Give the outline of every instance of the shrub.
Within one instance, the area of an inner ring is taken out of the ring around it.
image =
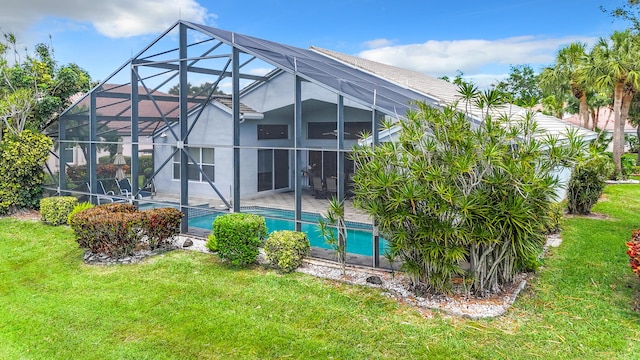
[[[275,266],[285,272],[291,272],[300,266],[305,256],[309,255],[310,244],[306,234],[302,232],[286,230],[272,232],[265,242],[264,249],[268,260]]]
[[[143,234],[141,227],[143,219],[140,213],[130,212],[121,212],[115,211],[117,207],[109,207],[105,205],[96,207],[74,214],[70,219],[70,224],[76,235],[77,241],[80,247],[87,249],[94,253],[103,253],[112,257],[119,257],[131,255],[142,240]],[[126,210],[123,206],[121,209]]]
[[[621,158],[621,164],[623,172],[623,175],[626,176],[631,175],[633,172],[633,168],[636,164],[636,160],[637,158],[636,154],[623,154]]]
[[[86,181],[88,178],[86,165],[81,165],[75,166],[71,165],[66,167],[66,173],[69,182],[79,182]]]
[[[40,199],[40,212],[42,221],[55,226],[65,224],[67,223],[69,215],[73,210],[75,206],[77,206],[78,202],[77,198],[70,196],[61,196],[57,197],[51,197]]]
[[[150,172],[148,176],[152,175],[153,167],[153,157],[149,155],[145,155],[143,156],[139,156],[138,161],[138,169],[142,171],[146,176],[147,170],[147,169],[151,169],[151,174]]]
[[[130,255],[137,249],[146,248],[155,249],[166,243],[167,239],[179,233],[179,224],[183,214],[175,208],[161,208],[138,212],[133,204],[113,203],[94,207],[77,212],[69,217],[69,224],[75,232],[79,246],[85,248],[94,253],[103,253],[112,257],[118,257]]]
[[[218,255],[221,259],[230,261],[234,265],[245,265],[255,262],[259,253],[259,247],[267,233],[265,221],[263,217],[254,214],[240,213],[233,213],[216,217],[213,223],[213,233],[217,241]]]
[[[611,159],[606,156],[597,154],[577,164],[572,173],[567,192],[567,204],[568,212],[572,214],[589,214],[592,208],[596,203],[604,190],[605,182],[614,171],[614,167]]]
[[[566,200],[561,202],[555,202],[550,204],[550,206],[547,219],[545,219],[545,229],[548,234],[554,234],[559,232],[564,221],[564,211],[566,208]]]
[[[382,129],[398,128],[397,141],[381,143],[375,146],[366,145],[356,146],[352,154],[356,170],[353,177],[355,198],[353,204],[374,218],[382,237],[389,241],[413,287],[434,292],[448,292],[454,285],[453,278],[462,275],[468,295],[485,296],[512,282],[522,269],[530,267],[532,262],[542,251],[545,240],[545,222],[559,182],[555,169],[569,164],[583,151],[584,144],[575,131],[569,131],[564,142],[553,136],[545,136],[538,127],[533,112],[511,117],[484,115],[481,123],[471,124],[469,114],[458,111],[480,104],[486,109],[496,105],[500,95],[490,90],[481,94],[462,85],[466,93],[458,106],[432,107],[423,102],[416,103],[416,110],[407,113],[407,119],[401,122],[383,121]]]
[[[42,186],[44,179],[43,169],[53,142],[45,135],[26,130],[17,135],[6,134],[0,145],[0,193],[0,214],[5,214],[15,209],[22,208],[37,209],[42,193]]]
[[[72,211],[69,214],[67,218],[67,224],[70,224],[70,220],[73,215],[77,213],[94,207],[95,206],[91,203],[87,201],[84,202],[80,203],[79,203],[73,207]]]
[[[133,213],[137,211],[136,207],[132,204],[126,203],[108,203],[110,204],[101,205],[99,208],[104,211],[112,213]]]
[[[156,208],[154,209],[147,210],[140,212],[143,216],[143,231],[147,236],[148,247],[153,250],[166,244],[167,240],[180,233],[180,222],[184,214],[180,211],[174,208]]]
[[[629,263],[630,261],[630,266],[632,270],[636,275],[640,277],[640,229],[632,232],[632,236],[630,241],[626,242],[628,249],[627,253],[630,258]]]
[[[206,247],[211,251],[213,252],[217,252],[218,250],[218,246],[217,241],[213,232],[208,235],[208,239],[206,243]]]

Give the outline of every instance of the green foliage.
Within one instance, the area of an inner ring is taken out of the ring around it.
[[[137,249],[145,248],[153,250],[166,244],[167,240],[179,233],[179,226],[183,213],[173,208],[159,208],[138,212],[133,204],[114,203],[93,207],[76,213],[69,217],[69,224],[76,234],[76,239],[80,247],[95,253],[103,253],[112,257],[120,257],[130,255]]]
[[[623,154],[621,158],[621,162],[623,174],[625,177],[632,174],[633,170],[636,165],[636,154]]]
[[[58,197],[51,197],[40,199],[40,209],[41,219],[46,223],[57,226],[58,225],[66,224],[70,214],[78,204],[77,198],[70,196],[62,196]]]
[[[511,66],[510,72],[508,78],[499,82],[495,85],[496,89],[508,94],[515,104],[525,107],[531,107],[537,103],[542,97],[542,93],[538,85],[537,77],[533,68],[529,65],[519,65],[515,66]]]
[[[266,224],[264,218],[255,214],[241,213],[234,213],[218,216],[216,217],[213,223],[213,233],[217,241],[218,255],[221,259],[229,261],[235,266],[250,264],[255,262],[259,253],[259,248],[267,234]]]
[[[336,256],[336,260],[340,263],[343,274],[345,273],[347,235],[346,226],[344,218],[344,203],[334,197],[329,200],[329,205],[325,216],[318,221],[320,231],[326,242],[334,251]]]
[[[217,252],[218,251],[218,247],[216,238],[213,232],[208,235],[206,244],[205,245],[209,250],[213,252]]]
[[[58,65],[53,56],[53,49],[48,45],[41,43],[36,45],[32,54],[26,53],[22,54],[15,36],[10,33],[4,34],[4,42],[0,39],[0,96],[0,118],[3,124],[9,132],[15,135],[25,129],[36,131],[41,131],[47,123],[70,104],[70,97],[78,92],[90,90],[91,80],[87,72],[75,64]],[[13,54],[14,58],[11,62],[6,59],[8,54]]]
[[[628,151],[632,153],[637,153],[640,148],[640,143],[638,139],[637,135],[635,135],[625,134],[625,142],[628,147],[629,147]]]
[[[593,154],[589,159],[579,162],[573,170],[569,183],[567,193],[567,204],[568,212],[572,214],[589,214],[592,208],[601,196],[605,186],[605,181],[610,177],[614,170],[613,162],[608,156],[601,154]]]
[[[70,220],[73,215],[77,213],[94,207],[95,205],[90,202],[86,201],[85,202],[79,203],[73,207],[72,211],[69,214],[67,218],[67,224],[70,225]]]
[[[138,166],[139,172],[140,174],[144,174],[146,177],[150,177],[153,173],[153,158],[154,157],[145,155],[146,156],[140,156],[138,159]]]
[[[275,266],[284,272],[290,272],[301,266],[304,257],[308,256],[310,249],[310,244],[306,234],[302,232],[286,230],[276,231],[271,233],[265,242],[264,249],[268,260]]]
[[[500,104],[497,96],[487,92],[464,99],[483,109],[486,115],[480,125],[472,126],[467,115],[449,107],[438,109],[418,102],[418,110],[407,114],[407,119],[396,124],[386,123],[383,127],[401,126],[397,141],[373,146],[356,146],[353,153],[356,171],[353,177],[355,198],[353,204],[374,217],[382,237],[390,242],[414,286],[426,286],[434,292],[447,292],[452,285],[451,278],[459,275],[465,277],[471,293],[481,296],[497,291],[542,252],[550,210],[558,182],[554,169],[570,163],[582,149],[583,145],[574,131],[567,134],[567,144],[561,144],[558,136],[544,136],[538,129],[532,113],[516,118],[492,118],[489,109]],[[471,264],[469,271],[463,270],[461,263]]]
[[[561,226],[564,221],[564,213],[567,206],[565,200],[560,202],[552,202],[549,207],[548,220],[546,224],[546,233],[551,234],[557,233],[561,230]]]
[[[44,180],[43,167],[49,154],[52,142],[47,136],[26,130],[17,135],[9,134],[0,143],[0,186],[0,214],[6,214],[14,209],[23,208],[34,209],[38,207],[42,191],[41,186]]]

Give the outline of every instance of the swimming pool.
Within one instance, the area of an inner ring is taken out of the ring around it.
[[[368,256],[373,256],[373,245],[372,226],[368,224],[346,221],[347,229],[347,253]],[[264,217],[266,224],[269,233],[279,230],[295,230],[294,212],[290,210],[275,209],[255,206],[257,207],[252,207],[242,208],[242,212],[256,214]],[[302,215],[301,231],[306,233],[309,239],[311,246],[320,248],[331,249],[322,236],[318,226],[319,214],[303,212]],[[189,226],[204,229],[211,230],[214,218],[225,213],[210,213],[205,215],[197,216],[189,218]],[[387,246],[385,239],[380,239],[379,252],[383,254]]]

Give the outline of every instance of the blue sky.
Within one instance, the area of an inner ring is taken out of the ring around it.
[[[89,0],[22,0],[4,4],[0,19],[0,29],[4,32],[15,32],[23,46],[31,47],[38,42],[52,42],[56,58],[61,63],[75,62],[88,71],[94,80],[102,80],[179,18],[304,48],[312,45],[426,73],[433,76],[455,76],[457,70],[481,86],[485,86],[507,75],[511,65],[531,65],[536,71],[552,63],[559,48],[573,41],[592,43],[599,37],[607,37],[616,29],[624,29],[628,24],[613,19],[600,11],[599,6],[616,7],[626,0],[554,0],[432,1],[328,0],[312,2],[301,0],[224,0],[104,0],[100,2]]]

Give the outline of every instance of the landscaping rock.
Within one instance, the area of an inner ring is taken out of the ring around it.
[[[366,278],[366,282],[371,284],[378,285],[382,285],[383,283],[380,277],[378,276],[370,276]]]
[[[186,239],[183,244],[182,246],[183,248],[187,248],[193,246],[193,241],[189,239]]]

